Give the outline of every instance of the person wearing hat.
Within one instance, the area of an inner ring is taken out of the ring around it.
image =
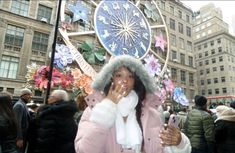
[[[195,101],[195,108],[191,110],[188,114],[185,124],[185,133],[188,137],[190,140],[192,147],[192,153],[213,153],[214,151],[215,136],[214,132],[214,121],[210,113],[208,113],[207,108],[207,101],[206,97],[200,95],[196,95],[194,99]]]
[[[20,93],[20,97],[18,101],[14,104],[13,109],[16,117],[17,123],[17,139],[16,143],[18,151],[18,153],[22,153],[25,151],[26,143],[26,136],[29,123],[30,118],[30,114],[26,105],[26,104],[30,102],[32,97],[32,92],[30,89],[26,88],[22,89],[21,89]]]

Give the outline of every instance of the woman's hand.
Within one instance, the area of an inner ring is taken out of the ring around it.
[[[182,137],[181,138],[181,133],[179,129],[180,128],[176,128],[170,125],[164,125],[165,129],[164,130],[160,132],[160,137],[162,141],[163,142],[161,142],[163,146],[175,146],[180,144]]]
[[[112,83],[108,93],[107,98],[111,100],[115,103],[117,104],[121,98],[125,95],[125,91],[123,89],[123,85],[119,84],[118,84],[114,86],[114,84]]]

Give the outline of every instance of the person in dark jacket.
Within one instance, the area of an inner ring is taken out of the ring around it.
[[[16,143],[17,145],[18,153],[24,153],[26,148],[26,140],[28,127],[30,119],[30,114],[26,105],[26,104],[30,102],[32,97],[32,93],[30,89],[25,88],[21,90],[20,99],[14,104],[13,109],[14,110],[17,121],[17,139]]]
[[[77,127],[76,123],[74,119],[74,115],[77,111],[77,107],[75,102],[73,101],[67,101],[69,100],[67,92],[63,90],[54,90],[51,94],[48,100],[48,104],[43,106],[39,108],[37,116],[36,116],[38,124],[37,130],[37,137],[35,145],[35,150],[31,153],[75,153],[74,142],[75,136],[76,138]]]
[[[214,134],[214,121],[212,117],[207,111],[207,99],[203,96],[196,95],[194,100],[195,100],[196,107],[188,113],[188,115],[185,124],[185,133],[188,137],[192,146],[192,153],[214,153],[214,145],[215,141]]]
[[[235,153],[234,144],[235,146],[235,109],[234,109],[231,107],[221,105],[216,108],[217,118],[215,121],[215,131],[216,149],[216,153]]]
[[[0,153],[17,153],[16,146],[17,127],[15,116],[13,110],[12,102],[11,97],[8,93],[4,92],[1,92],[0,95]]]

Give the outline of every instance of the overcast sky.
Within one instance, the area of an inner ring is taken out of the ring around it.
[[[223,20],[227,23],[229,24],[229,32],[235,36],[235,1],[232,0],[228,1],[220,1],[216,0],[212,1],[200,0],[202,1],[186,0],[181,0],[185,5],[190,7],[193,11],[198,11],[202,6],[206,5],[211,2],[217,7],[220,7],[223,13]]]

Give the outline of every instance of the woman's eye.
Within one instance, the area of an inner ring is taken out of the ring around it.
[[[121,74],[115,74],[115,77],[121,77]]]

